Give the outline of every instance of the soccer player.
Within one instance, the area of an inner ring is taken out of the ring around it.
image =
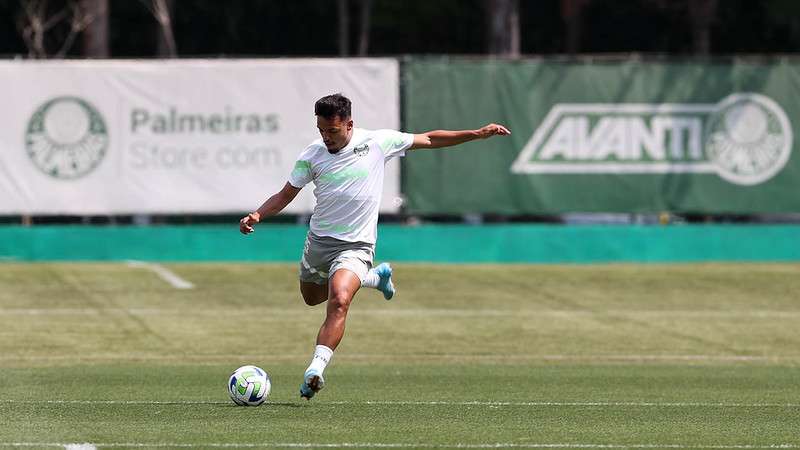
[[[411,134],[390,130],[367,130],[353,127],[350,100],[339,93],[320,98],[314,105],[317,125],[321,138],[312,143],[300,154],[285,186],[254,211],[240,220],[240,232],[248,235],[263,218],[277,214],[289,204],[306,184],[313,181],[316,201],[300,264],[300,291],[306,304],[312,306],[327,302],[327,315],[319,331],[312,360],[304,375],[300,390],[301,397],[311,399],[324,385],[323,372],[343,336],[348,309],[355,294],[362,287],[378,289],[388,301],[395,294],[391,267],[387,262],[372,268],[385,163],[392,158],[405,155],[406,150],[447,147],[478,139],[511,134],[505,126],[491,123],[479,129],[456,131],[437,130],[419,134]]]

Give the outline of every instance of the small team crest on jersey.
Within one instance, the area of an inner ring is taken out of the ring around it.
[[[354,152],[356,156],[361,157],[369,153],[370,148],[368,144],[362,144],[364,145],[357,146],[354,148]]]

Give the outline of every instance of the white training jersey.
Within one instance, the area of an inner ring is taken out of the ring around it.
[[[413,145],[413,134],[390,130],[369,130],[354,128],[350,142],[335,154],[330,153],[321,139],[316,140],[301,153],[289,178],[289,184],[300,189],[313,180],[316,203],[310,222],[310,231],[319,236],[326,236],[349,242],[365,242],[375,244],[377,235],[377,223],[383,188],[385,162],[392,158],[405,155],[405,150]]]

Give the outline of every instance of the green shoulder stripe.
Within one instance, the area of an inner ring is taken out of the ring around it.
[[[394,147],[398,147],[404,144],[403,138],[395,136],[390,136],[385,139],[380,145],[383,153],[387,153],[390,149]]]
[[[298,160],[294,166],[294,170],[311,170],[311,166],[309,162],[304,160]]]
[[[296,162],[296,163],[291,173],[291,176],[297,178],[305,178],[311,176],[311,166],[309,162],[304,160],[300,160]]]

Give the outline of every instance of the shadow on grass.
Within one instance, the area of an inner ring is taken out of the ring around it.
[[[225,408],[242,408],[246,409],[267,408],[303,408],[308,406],[308,402],[267,402],[263,404],[255,407],[249,406],[243,406],[237,405],[233,403],[225,403],[215,404],[215,406]]]

